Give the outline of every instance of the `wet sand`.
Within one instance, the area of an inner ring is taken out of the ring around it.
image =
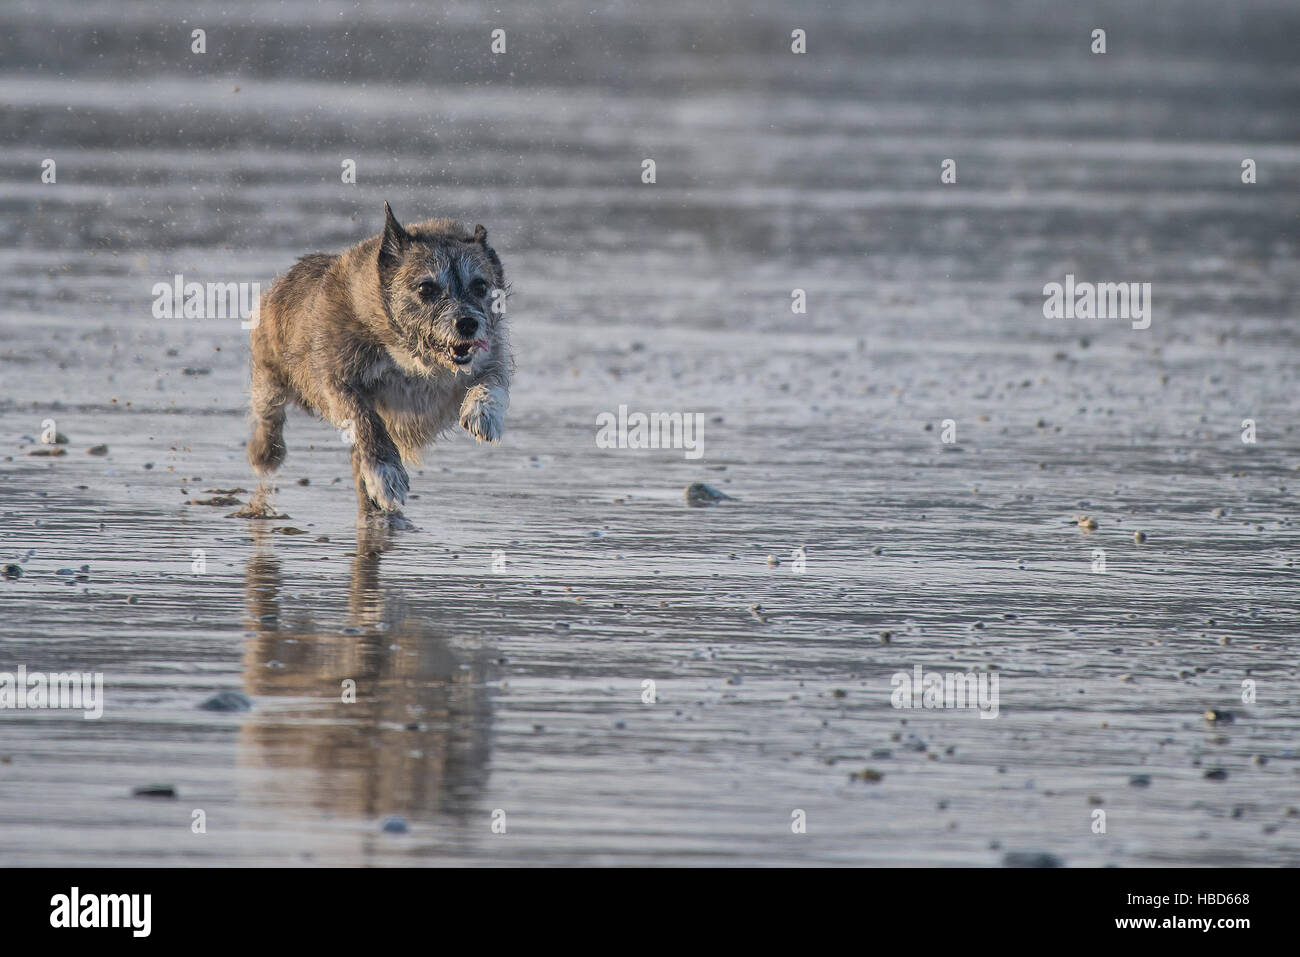
[[[1157,18],[1114,2],[1047,15],[1036,5],[731,5],[592,15],[576,3],[502,17],[510,53],[491,58],[487,25],[461,11],[437,22],[401,3],[375,7],[387,26],[359,26],[305,1],[281,5],[274,21],[248,4],[87,11],[70,2],[18,3],[0,12],[0,206],[0,562],[21,564],[22,578],[0,581],[0,670],[104,672],[105,714],[0,711],[0,864],[373,864],[998,865],[1009,852],[1048,852],[1068,865],[1300,865],[1300,690],[1298,676],[1296,223],[1300,169],[1296,13],[1280,3],[1173,3]],[[151,286],[172,279],[267,282],[305,251],[340,249],[379,230],[384,199],[405,219],[448,213],[487,225],[515,287],[509,309],[520,366],[503,444],[445,439],[412,474],[411,531],[357,531],[346,448],[334,429],[295,413],[274,503],[288,518],[254,523],[191,501],[255,486],[245,462],[248,339],[237,321],[153,319]],[[1042,286],[1065,278],[1153,283],[1153,323],[1044,319]],[[595,418],[619,408],[704,414],[704,455],[597,448]],[[1000,714],[892,708],[890,676],[914,668],[998,674]],[[33,456],[46,418],[68,437],[65,456]],[[682,490],[705,481],[735,500],[690,509]],[[200,703],[227,689],[249,696],[251,711],[210,712]],[[208,55],[188,54],[190,25],[208,23]],[[1106,57],[1087,53],[1089,30],[1109,29]],[[810,53],[788,53],[791,27],[808,29]],[[175,799],[132,797],[146,784],[171,785]],[[1259,183],[1240,184],[1241,158],[1257,160]],[[957,185],[938,183],[945,157],[958,159]],[[357,185],[338,182],[342,159],[357,159]],[[38,183],[45,156],[57,159],[57,184]],[[639,183],[644,157],[657,159],[657,184]],[[793,288],[807,290],[808,314],[791,314]]]

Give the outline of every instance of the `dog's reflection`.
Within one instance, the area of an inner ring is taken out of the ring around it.
[[[246,566],[245,583],[249,635],[244,654],[245,691],[258,702],[259,720],[243,725],[241,764],[290,773],[267,775],[277,788],[293,789],[284,802],[313,805],[326,813],[417,818],[471,813],[486,782],[491,710],[484,686],[488,668],[487,653],[467,647],[429,623],[412,604],[380,587],[381,554],[391,545],[390,531],[359,526],[356,553],[352,559],[345,611],[315,575],[298,588],[285,589],[279,559],[267,550],[269,534]]]

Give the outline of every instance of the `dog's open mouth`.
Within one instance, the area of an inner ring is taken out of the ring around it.
[[[449,347],[450,360],[457,365],[465,365],[472,361],[475,350],[479,349],[488,350],[489,346],[485,340],[476,340],[472,341],[456,343]]]

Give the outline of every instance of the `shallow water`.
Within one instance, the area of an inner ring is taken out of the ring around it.
[[[500,24],[383,3],[368,18],[307,2],[95,8],[62,1],[10,3],[0,15],[0,231],[0,561],[22,563],[22,578],[0,582],[0,670],[104,672],[105,714],[0,711],[0,861],[6,864],[998,864],[1007,851],[1048,851],[1073,866],[1300,864],[1297,525],[1296,321],[1297,13],[1280,2],[1162,4],[1160,18],[1111,2],[1046,15],[1036,4],[728,4],[672,4],[594,14],[577,3],[500,15]],[[505,443],[493,449],[453,436],[412,476],[411,531],[357,533],[345,446],[331,428],[296,414],[275,502],[289,519],[251,523],[188,501],[253,483],[244,460],[247,343],[237,321],[153,319],[151,286],[172,279],[267,282],[307,250],[339,249],[379,230],[384,199],[406,220],[444,213],[486,223],[514,285],[509,309],[520,366]],[[1042,286],[1065,277],[1153,283],[1153,323],[1044,319]],[[619,407],[704,414],[704,455],[597,448],[595,420]],[[890,676],[914,668],[997,673],[1000,714],[892,708]],[[712,509],[687,508],[683,488],[702,480],[735,497]],[[65,457],[31,457],[46,418],[70,437]],[[248,694],[252,711],[214,714],[197,706],[222,689]],[[208,25],[208,54],[189,54],[191,25]],[[175,800],[131,797],[149,783],[172,785]],[[788,53],[791,27],[808,29],[810,53]],[[1109,54],[1086,51],[1095,25],[1108,28]],[[506,57],[487,53],[489,30],[507,29]],[[958,185],[939,185],[939,162],[958,159]],[[1258,185],[1240,184],[1242,157],[1258,161]],[[57,159],[57,184],[39,184],[41,158]],[[357,160],[357,185],[338,182],[343,158]],[[657,159],[657,184],[639,183],[644,157]],[[807,290],[808,314],[791,314],[793,288]]]

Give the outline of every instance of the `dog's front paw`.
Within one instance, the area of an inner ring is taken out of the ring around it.
[[[481,442],[499,442],[503,435],[506,403],[503,389],[478,387],[469,392],[461,408],[460,425]]]
[[[400,462],[389,462],[374,459],[362,461],[360,469],[368,496],[384,511],[396,511],[404,504],[409,488],[409,477]]]

